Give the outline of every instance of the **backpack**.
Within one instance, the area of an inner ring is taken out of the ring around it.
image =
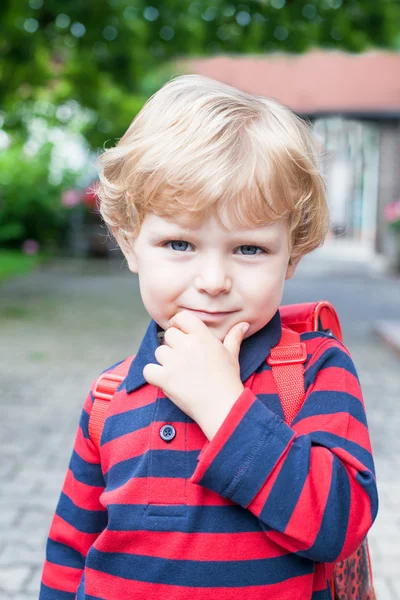
[[[304,402],[304,370],[303,365],[307,359],[306,345],[300,341],[300,333],[306,332],[321,331],[342,341],[342,332],[338,316],[334,308],[328,301],[315,302],[281,306],[279,310],[282,323],[282,336],[278,345],[271,349],[267,362],[271,367],[282,403],[285,420],[290,425]],[[333,600],[355,600],[359,598],[366,600],[376,600],[372,579],[372,571],[367,538],[365,538],[359,548],[348,558],[338,563],[330,563],[326,565],[327,578],[330,583]],[[94,400],[89,423],[89,437],[99,451],[101,436],[109,404],[120,383],[124,380],[134,357],[130,357],[110,371],[102,374],[96,381],[93,394]]]

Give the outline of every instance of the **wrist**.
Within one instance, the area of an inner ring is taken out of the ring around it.
[[[225,389],[224,393],[215,394],[215,403],[197,419],[195,419],[203,431],[208,440],[211,441],[225,420],[234,405],[244,390],[243,384],[240,381],[239,384],[232,387],[229,391]]]

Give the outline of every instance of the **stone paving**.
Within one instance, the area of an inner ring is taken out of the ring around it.
[[[29,600],[37,598],[47,532],[65,474],[81,407],[90,382],[106,367],[135,352],[147,325],[148,318],[141,303],[136,278],[130,275],[122,261],[115,259],[109,262],[79,262],[59,263],[24,279],[15,280],[0,288],[0,374],[2,418],[0,428],[0,474],[3,484],[0,499],[0,522],[2,533],[0,545],[0,600]],[[397,407],[400,397],[400,358],[373,335],[373,325],[378,319],[400,320],[400,281],[371,270],[369,265],[321,260],[311,258],[304,261],[294,279],[288,282],[284,297],[286,303],[324,298],[333,302],[338,310],[345,330],[345,341],[353,355],[364,390],[380,492],[380,512],[369,536],[378,600],[400,600],[400,463],[400,412]]]

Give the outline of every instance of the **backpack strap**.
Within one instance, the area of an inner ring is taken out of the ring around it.
[[[285,421],[290,425],[303,404],[305,395],[304,388],[304,364],[307,359],[307,349],[305,344],[300,341],[300,334],[286,327],[282,327],[282,336],[278,345],[271,349],[271,352],[267,359],[267,363],[272,367],[273,376],[277,386],[283,409]],[[333,575],[335,564],[331,563],[325,565],[326,576],[331,589],[332,597],[334,599],[334,580]]]
[[[300,409],[304,399],[304,364],[307,359],[307,349],[305,343],[300,341],[300,334],[283,326],[281,339],[277,346],[271,349],[270,355],[267,358],[267,363],[272,367],[272,371],[278,390],[284,413],[285,421],[290,425],[296,415]]]
[[[100,441],[105,421],[110,403],[115,393],[121,382],[125,379],[132,361],[134,357],[129,357],[110,371],[106,372],[99,376],[95,383],[93,391],[94,400],[88,425],[89,437],[96,448],[99,452],[100,446]]]

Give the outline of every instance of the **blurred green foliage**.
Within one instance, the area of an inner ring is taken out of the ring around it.
[[[0,7],[0,106],[7,131],[20,131],[25,129],[20,108],[38,99],[58,106],[72,98],[82,106],[94,110],[96,118],[86,125],[84,133],[93,147],[102,146],[107,137],[119,137],[140,108],[146,98],[171,76],[170,68],[160,71],[159,66],[181,56],[229,53],[304,52],[314,46],[359,52],[375,46],[400,50],[400,4],[398,0],[251,0],[244,2],[187,0],[2,0]]]
[[[60,183],[52,184],[49,180],[49,167],[52,144],[46,142],[32,157],[24,151],[22,144],[15,143],[6,151],[0,152],[1,193],[0,198],[0,245],[9,248],[19,248],[22,241],[32,239],[39,243],[40,247],[57,247],[62,241],[62,237],[68,218],[68,211],[62,208],[60,202],[61,190],[75,182],[75,175],[67,172]]]

